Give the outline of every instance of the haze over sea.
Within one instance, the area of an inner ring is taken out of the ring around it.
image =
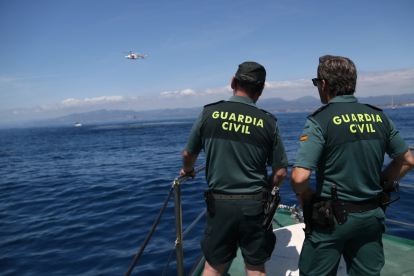
[[[177,177],[182,166],[181,155],[195,117],[84,123],[82,127],[76,127],[72,124],[9,128],[0,128],[0,275],[121,275],[125,273],[148,233],[166,198],[173,179]],[[173,197],[172,197],[153,236],[131,275],[161,275],[164,269],[175,240]],[[182,184],[183,230],[205,209],[203,190],[207,187],[203,172],[194,179]],[[276,114],[290,163],[294,161],[308,112],[285,112]],[[387,218],[394,220],[414,224],[414,189],[400,188],[401,199],[387,209]],[[414,145],[414,106],[384,110],[394,122],[408,145]],[[184,238],[184,257],[185,274],[186,276],[201,253],[199,242],[203,233],[205,217]],[[388,234],[414,239],[414,232],[412,228],[387,222]],[[281,188],[283,204],[289,205],[298,204],[287,180]],[[400,183],[414,186],[414,172],[410,172]],[[166,275],[176,275],[175,255]],[[203,164],[205,156],[201,154],[197,165]],[[315,178],[311,176],[311,186],[315,187]],[[385,165],[391,160],[386,156]]]

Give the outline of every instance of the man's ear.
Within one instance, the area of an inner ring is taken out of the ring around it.
[[[261,96],[263,91],[265,87],[265,85],[264,83],[262,88],[258,93],[259,98]]]
[[[234,89],[235,85],[234,87],[235,78],[233,75],[231,82],[231,87],[234,91]]]
[[[329,87],[324,79],[322,79],[322,85],[321,90],[322,90],[324,94],[329,94],[330,90],[329,92]]]

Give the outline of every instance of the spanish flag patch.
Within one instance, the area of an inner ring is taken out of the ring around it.
[[[301,137],[301,142],[306,140],[308,136],[309,135],[305,135]]]

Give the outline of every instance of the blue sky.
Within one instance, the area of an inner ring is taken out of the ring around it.
[[[356,96],[369,96],[414,93],[414,1],[171,1],[11,1],[0,1],[0,122],[54,117],[104,108],[141,110],[201,106],[215,100],[226,99],[232,94],[229,85],[239,63],[246,61],[257,61],[267,69],[267,86],[261,99],[277,97],[290,100],[309,95],[317,97],[317,92],[309,80],[315,77],[318,57],[326,54],[346,56],[353,60],[359,72]],[[123,52],[131,51],[149,55],[146,60],[128,60]]]

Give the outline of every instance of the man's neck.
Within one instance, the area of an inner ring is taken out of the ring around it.
[[[246,97],[252,99],[254,103],[256,103],[259,97],[256,97],[256,94],[255,97],[252,97],[248,94],[243,91],[241,91],[237,90],[239,91],[234,91],[233,94],[235,96],[241,96]]]
[[[328,102],[337,96],[333,94],[328,94],[327,97],[327,103],[330,103]]]

